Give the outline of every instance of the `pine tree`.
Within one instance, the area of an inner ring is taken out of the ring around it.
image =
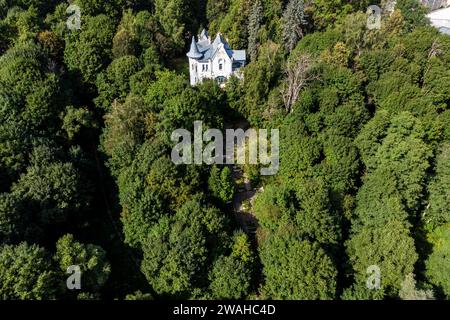
[[[285,48],[289,51],[293,50],[298,42],[303,36],[304,33],[302,27],[306,23],[305,19],[304,6],[304,0],[290,0],[283,14],[283,37]]]
[[[263,8],[261,0],[256,0],[253,5],[251,13],[249,17],[249,22],[248,31],[249,35],[248,42],[248,49],[250,57],[252,61],[256,60],[257,55],[258,51],[258,33],[261,26],[262,21],[263,17]]]

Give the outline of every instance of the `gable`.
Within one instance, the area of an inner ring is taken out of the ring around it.
[[[219,61],[217,60],[222,59],[229,62],[231,61],[231,59],[228,53],[223,46],[222,46],[218,48],[218,49],[213,57],[213,61]]]

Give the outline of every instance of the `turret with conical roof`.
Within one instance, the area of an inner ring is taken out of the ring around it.
[[[203,55],[200,52],[198,48],[197,44],[195,40],[195,39],[194,35],[192,38],[192,42],[190,48],[190,50],[187,54],[188,57],[194,59],[198,59],[202,58]]]

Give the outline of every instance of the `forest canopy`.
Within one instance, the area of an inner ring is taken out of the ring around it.
[[[171,299],[287,299],[291,300],[418,299],[449,299],[450,291],[450,37],[431,26],[426,16],[429,9],[414,0],[398,0],[392,11],[384,11],[380,29],[367,28],[367,7],[373,3],[385,7],[389,1],[267,0],[109,0],[76,0],[70,2],[51,0],[0,0],[0,299],[115,299],[126,300]],[[204,127],[222,130],[235,127],[280,129],[280,169],[277,175],[262,177],[258,165],[176,165],[171,159],[171,133],[180,127],[192,132],[194,121],[203,121]],[[210,79],[191,87],[187,53],[192,39],[205,28],[213,36],[220,32],[232,48],[247,50],[247,59],[242,78],[230,77],[224,87]],[[71,290],[65,284],[73,265],[80,267],[82,290]],[[68,6],[80,8],[81,29],[67,28]],[[366,284],[374,265],[380,272],[380,285],[373,289]],[[241,201],[251,191],[253,197]]]

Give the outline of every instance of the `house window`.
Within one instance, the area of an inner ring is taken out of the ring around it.
[[[220,84],[224,83],[226,80],[226,78],[222,76],[220,76],[216,78],[216,81]]]
[[[203,72],[208,71],[208,64],[203,64],[202,66],[202,70]]]
[[[222,71],[223,69],[223,59],[220,59],[219,62],[219,70]]]

